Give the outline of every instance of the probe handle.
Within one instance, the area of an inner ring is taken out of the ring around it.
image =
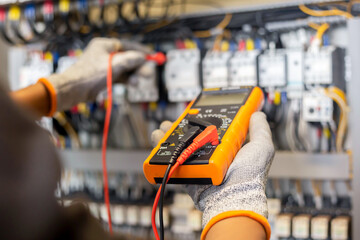
[[[158,53],[150,54],[146,55],[146,60],[150,61],[154,61],[155,62],[160,66],[164,64],[166,60],[166,58],[165,54],[161,52],[156,52]]]

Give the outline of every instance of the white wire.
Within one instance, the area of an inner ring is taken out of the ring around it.
[[[303,144],[304,144],[305,150],[307,152],[311,152],[312,150],[311,144],[309,140],[308,128],[308,124],[303,118],[303,111],[300,110],[299,126],[298,127],[299,133],[299,137]]]
[[[296,144],[294,138],[295,140],[295,136],[294,131],[295,130],[294,125],[294,111],[293,106],[294,102],[292,101],[291,100],[288,110],[286,124],[285,132],[286,138],[288,142],[289,147],[291,151],[296,152],[297,150]]]

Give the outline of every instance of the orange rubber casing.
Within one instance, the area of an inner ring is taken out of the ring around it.
[[[172,178],[182,178],[198,179],[211,178],[213,185],[220,185],[225,177],[227,170],[246,139],[251,115],[255,112],[261,109],[264,99],[263,91],[258,87],[253,87],[245,103],[241,106],[227,130],[222,139],[220,144],[216,148],[209,160],[209,164],[189,165],[182,165],[176,170],[172,176]],[[160,141],[156,147],[152,151],[148,158],[144,161],[143,168],[144,174],[147,180],[152,184],[156,184],[155,178],[162,178],[166,171],[167,165],[160,165],[150,164],[150,161],[158,151],[162,143],[164,143],[180,123],[188,114],[196,100],[195,98],[187,107],[181,115],[173,124],[171,128]]]

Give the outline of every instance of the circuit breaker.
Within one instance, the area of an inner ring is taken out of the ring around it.
[[[303,98],[303,117],[305,121],[310,122],[330,122],[332,121],[333,113],[333,103],[331,99],[325,96],[320,93],[313,91],[309,91],[304,93]]]
[[[272,49],[266,51],[258,57],[258,70],[259,86],[267,88],[271,88],[284,87],[286,86],[286,53],[284,49],[276,50]]]
[[[345,57],[344,50],[333,46],[328,46],[320,48],[318,51],[309,51],[305,53],[304,60],[304,80],[305,84],[318,85],[335,85],[341,89],[345,89]]]
[[[201,89],[200,80],[200,73],[201,55],[199,49],[177,49],[168,51],[167,56],[167,62],[165,66],[165,79],[166,87],[168,91],[168,97],[170,102],[177,102],[190,101],[196,97],[200,93]]]
[[[304,54],[302,49],[288,49],[286,53],[287,77],[287,97],[291,99],[300,98],[301,98],[302,91],[304,87],[304,70],[303,72],[304,66]]]
[[[230,86],[257,86],[257,67],[256,62],[259,51],[257,50],[253,50],[251,51],[239,51],[234,54],[230,61],[229,68],[229,82]]]
[[[53,71],[53,62],[49,60],[44,60],[42,56],[42,52],[38,51],[34,51],[29,53],[26,61],[24,65],[20,68],[20,72],[18,82],[18,86],[19,88],[23,88],[36,83],[38,79],[42,77],[46,77],[51,75]]]
[[[209,51],[203,60],[202,66],[203,68],[203,82],[204,88],[225,87],[229,86],[229,61],[232,56],[232,52],[225,52]]]
[[[56,70],[57,73],[61,73],[65,71],[67,69],[74,64],[75,64],[78,59],[78,57],[74,56],[62,56],[64,57],[60,57],[58,61],[58,66]]]
[[[136,73],[130,76],[129,80],[130,84],[127,85],[127,97],[130,102],[156,102],[159,98],[159,93],[157,84],[156,63],[151,61],[147,61],[143,67],[147,67],[146,71],[146,75],[142,74],[142,75]]]

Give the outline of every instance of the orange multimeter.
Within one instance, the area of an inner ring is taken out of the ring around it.
[[[161,183],[172,154],[184,133],[193,126],[197,126],[203,129],[210,125],[214,125],[217,127],[220,144],[216,146],[207,144],[191,155],[187,161],[176,170],[169,181],[169,183],[182,184],[207,184],[220,185],[232,161],[244,142],[247,134],[251,115],[262,107],[264,96],[262,90],[257,87],[242,87],[238,88],[226,88],[204,89],[200,95],[188,105],[186,109],[169,130],[153,150],[150,155],[145,161],[143,165],[144,174],[148,181],[153,184]]]

